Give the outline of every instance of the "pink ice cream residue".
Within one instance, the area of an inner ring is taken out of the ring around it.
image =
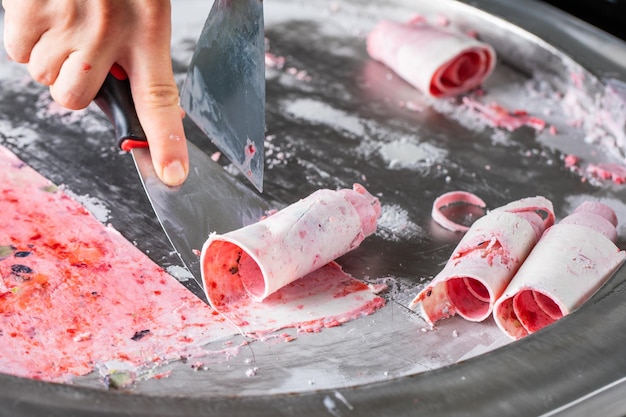
[[[160,373],[149,371],[165,363],[185,357],[196,358],[211,354],[231,354],[238,349],[226,346],[216,351],[206,347],[212,342],[222,340],[241,332],[232,322],[193,295],[115,230],[102,224],[79,204],[4,148],[0,148],[0,285],[0,372],[13,375],[50,381],[65,382],[98,369],[112,380],[118,367],[151,377]],[[239,321],[246,321],[245,332],[252,337],[290,326],[305,331],[315,331],[375,312],[385,301],[374,293],[379,290],[353,278],[332,262],[316,270],[310,279],[301,279],[273,293],[266,303],[253,303],[234,310]],[[372,221],[356,215],[360,227],[371,231]],[[357,208],[346,202],[353,212],[366,209],[364,205]]]

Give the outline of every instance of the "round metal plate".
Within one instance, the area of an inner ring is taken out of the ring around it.
[[[558,96],[572,87],[571,74],[582,74],[584,82],[579,88],[593,105],[607,93],[606,85],[618,85],[626,79],[626,46],[622,42],[534,0],[430,1],[389,0],[364,3],[356,0],[316,1],[265,0],[264,4],[269,51],[287,60],[284,69],[267,69],[267,112],[266,193],[270,198],[289,203],[319,188],[338,188],[361,182],[382,200],[387,215],[377,234],[339,262],[357,278],[389,283],[388,306],[374,315],[313,335],[298,335],[294,343],[279,345],[255,343],[234,360],[212,363],[208,372],[192,372],[185,364],[174,364],[170,379],[145,381],[128,391],[105,391],[94,376],[78,378],[74,387],[0,375],[0,416],[110,416],[305,415],[336,416],[461,415],[589,415],[621,415],[626,407],[623,394],[626,359],[620,350],[626,341],[622,323],[626,308],[624,292],[626,274],[622,269],[588,304],[549,328],[512,344],[491,323],[471,324],[452,318],[433,331],[422,331],[425,323],[405,307],[413,294],[439,270],[460,237],[441,230],[429,220],[432,201],[443,192],[459,189],[478,193],[492,208],[525,196],[544,195],[553,201],[560,218],[586,197],[609,202],[625,222],[624,186],[584,180],[563,166],[562,156],[572,152],[591,161],[619,160],[618,151],[585,142],[586,130],[570,124]],[[108,123],[95,107],[79,113],[66,112],[52,105],[45,89],[30,81],[25,69],[4,59],[0,71],[0,141],[29,164],[82,199],[97,202],[106,219],[164,268],[177,263],[146,199],[129,159],[116,150]],[[414,13],[445,16],[462,27],[475,30],[498,50],[499,66],[485,85],[486,96],[506,105],[538,113],[559,127],[557,135],[525,128],[510,133],[483,125],[452,100],[430,101],[398,79],[383,66],[368,59],[363,38],[380,18],[407,19]],[[181,83],[198,34],[211,5],[199,0],[174,1],[174,67]],[[215,150],[193,126],[188,126],[189,138],[209,152]],[[244,374],[252,358],[261,371],[251,379]],[[420,110],[407,109],[407,101]]]

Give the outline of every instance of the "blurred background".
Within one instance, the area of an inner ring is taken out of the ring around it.
[[[626,39],[626,0],[543,0],[543,1],[569,13],[622,39]]]

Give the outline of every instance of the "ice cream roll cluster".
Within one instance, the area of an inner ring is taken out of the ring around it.
[[[547,326],[581,306],[607,281],[626,259],[626,252],[617,248],[617,216],[611,208],[599,202],[584,202],[571,214],[555,225],[552,204],[544,197],[534,197],[516,201],[491,211],[473,223],[455,249],[443,269],[426,288],[420,291],[410,305],[411,309],[419,309],[427,322],[432,325],[439,320],[457,314],[470,321],[483,321],[493,313],[496,324],[511,338],[518,339]],[[433,209],[439,219],[442,201],[449,203],[456,193],[449,193],[445,199],[436,199]],[[450,225],[450,220],[443,221],[437,222],[451,230],[462,230]],[[463,194],[463,201],[482,202]]]
[[[543,232],[554,223],[554,215],[552,203],[543,197],[533,197],[516,201],[491,211],[476,221],[472,225],[454,250],[444,268],[415,298],[409,306],[413,309],[420,308],[424,317],[431,325],[441,319],[457,314],[471,321],[482,321],[490,315],[495,303],[539,239]]]

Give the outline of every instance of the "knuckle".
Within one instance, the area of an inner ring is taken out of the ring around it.
[[[29,65],[28,70],[32,78],[37,82],[44,85],[49,86],[53,84],[55,80],[49,71],[45,68],[33,65]]]
[[[178,90],[176,86],[171,84],[155,84],[148,87],[143,95],[145,103],[152,108],[163,108],[167,107],[178,106],[179,99],[178,94]]]
[[[50,76],[46,73],[45,72],[39,73],[35,73],[31,72],[31,76],[34,80],[40,84],[47,86],[48,86],[52,85],[54,80],[52,80]]]
[[[26,49],[16,47],[12,44],[5,40],[5,50],[9,58],[14,61],[21,64],[25,64],[29,62],[30,58],[30,51],[24,50]]]
[[[147,24],[152,24],[156,28],[162,27],[166,23],[170,21],[170,1],[168,0],[154,1],[156,0],[148,0],[143,3],[142,8],[142,14],[144,17],[143,21]]]
[[[24,43],[20,35],[20,34],[13,31],[6,27],[5,26],[4,41],[4,47],[7,54],[10,59],[16,62],[24,64],[29,62],[30,58],[31,48],[27,47],[25,41]]]
[[[62,106],[69,109],[74,110],[79,110],[84,108],[90,103],[90,99],[75,93],[72,89],[62,88],[57,88],[56,89],[54,85],[50,87],[50,92],[53,99]]]

